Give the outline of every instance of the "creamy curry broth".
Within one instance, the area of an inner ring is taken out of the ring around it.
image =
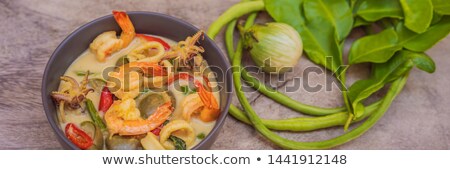
[[[78,82],[82,81],[84,77],[76,74],[77,71],[85,71],[89,70],[94,75],[90,75],[89,78],[102,78],[101,73],[105,68],[114,66],[119,58],[127,54],[146,41],[136,37],[127,47],[114,53],[107,58],[105,62],[99,62],[93,53],[88,49],[79,56],[70,66],[65,72],[65,76],[69,76],[73,78]],[[80,109],[74,111],[66,110],[65,123],[60,122],[61,129],[64,131],[64,127],[66,127],[67,123],[73,123],[79,127],[82,121],[92,121],[88,113],[81,113]],[[196,117],[192,117],[190,124],[193,128],[196,136],[203,133],[207,136],[214,126],[216,121],[206,122],[201,121]],[[175,86],[170,86],[167,88],[171,91],[176,102],[175,110],[173,111],[171,119],[182,119],[181,116],[182,109],[181,102],[186,96],[178,90],[175,90]],[[100,97],[101,92],[95,91],[88,94],[85,98],[92,100],[95,106],[96,110],[98,110]],[[163,37],[151,35],[160,38],[172,46],[177,44],[175,41]],[[215,90],[214,89],[213,95],[220,107],[219,91]],[[214,77],[208,76],[212,87],[218,87]],[[187,149],[192,148],[202,140],[196,137],[195,142],[191,145],[187,146]],[[179,84],[189,84],[188,80],[179,79]],[[108,137],[108,133],[103,133],[105,139]],[[104,113],[99,112],[100,117],[104,117]],[[60,85],[60,90],[62,85],[63,81]]]

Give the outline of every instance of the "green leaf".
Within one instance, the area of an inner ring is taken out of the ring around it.
[[[271,16],[271,17],[278,22],[282,22],[290,25],[295,28],[299,31],[300,27],[304,26],[305,20],[302,15],[303,11],[301,6],[304,0],[264,0],[265,7],[267,11]]]
[[[167,125],[167,124],[171,121],[167,120],[163,122],[163,126]]]
[[[402,48],[398,43],[398,38],[396,32],[391,28],[383,31],[377,34],[372,35],[361,38],[354,42],[350,50],[349,59],[349,64],[354,64],[366,62],[381,63],[388,61],[394,53]]]
[[[338,72],[339,66],[343,65],[342,58],[342,50],[340,43],[348,34],[352,28],[353,20],[351,15],[351,11],[346,1],[342,0],[335,1],[331,0],[305,0],[303,8],[305,15],[308,29],[324,50],[324,55],[314,55],[314,57],[310,57],[310,59],[330,69],[334,72]],[[336,8],[329,8],[333,6]]]
[[[373,78],[369,79],[356,81],[349,89],[349,94],[348,92],[349,99],[352,105],[353,111],[354,116],[355,114],[355,118],[359,118],[364,112],[364,107],[361,103],[363,100],[367,98],[375,92],[382,88],[384,85],[383,81]]]
[[[409,56],[399,52],[394,56],[388,61],[384,63],[376,64],[373,65],[373,69],[372,76],[368,79],[360,80],[355,82],[349,89],[349,98],[352,104],[353,111],[355,118],[359,118],[364,112],[364,108],[361,102],[382,88],[388,83],[404,75],[408,71],[413,67],[408,63],[412,61],[406,56]]]
[[[347,2],[350,6],[352,9],[354,7],[358,0],[346,0]]]
[[[197,135],[197,138],[201,140],[205,138],[206,135],[203,133],[201,133]]]
[[[399,36],[399,43],[404,45],[403,46],[407,49],[418,52],[423,52],[434,46],[434,45],[447,36],[450,32],[450,16],[444,16],[439,22],[429,27],[427,31],[421,34],[418,34],[409,30],[405,27],[403,23],[399,23],[396,28],[397,32]]]
[[[430,25],[432,20],[433,14],[433,6],[431,0],[400,0],[404,13],[405,17],[405,23],[406,27],[413,31],[417,33],[421,33],[425,32]]]
[[[426,72],[430,73],[434,73],[436,68],[435,63],[429,56],[424,54],[417,58],[415,58],[413,59],[413,63],[414,63],[416,67]]]
[[[431,24],[432,25],[434,25],[440,22],[443,17],[444,16],[438,13],[434,12],[433,17]]]
[[[188,95],[197,92],[194,90],[192,90],[188,87],[190,86],[182,86],[180,87],[182,92],[183,92],[184,95]]]
[[[393,18],[402,19],[403,17],[403,11],[399,1],[393,0],[362,0],[362,1],[359,6],[357,11],[356,14],[362,18],[367,21],[374,22],[386,17]]]
[[[405,75],[415,66],[420,69],[430,73],[433,73],[435,70],[435,63],[430,57],[423,53],[419,53],[406,50],[401,50],[394,55],[390,60],[385,63],[374,64],[372,74],[370,78],[362,80],[356,81],[349,89],[349,98],[352,104],[353,112],[356,119],[364,112],[364,107],[361,102],[382,88],[387,84]]]
[[[364,26],[372,24],[372,22],[367,21],[362,18],[358,16],[357,15],[354,19],[354,23],[353,28],[360,27],[360,26]]]
[[[431,57],[424,53],[419,53],[406,50],[402,50],[400,54],[398,55],[404,55],[411,59],[412,63],[419,69],[429,73],[434,73],[436,68],[435,63]]]
[[[307,26],[306,24],[306,20],[303,15],[303,0],[264,0],[266,10],[269,14],[275,21],[285,23],[290,25],[298,31],[302,38],[304,50],[310,60],[317,64],[321,65],[334,72],[336,72],[338,68],[342,63],[342,59],[341,54],[339,47],[339,43],[335,39],[335,31],[330,31],[330,28],[324,28],[319,25],[315,25],[311,24]],[[326,56],[334,56],[330,62]],[[310,30],[319,26],[319,30]]]
[[[450,2],[447,0],[432,0],[432,3],[435,11],[440,14],[445,15],[450,15]]]
[[[187,86],[181,86],[180,88],[184,95],[187,95],[189,92],[189,87]]]
[[[175,150],[186,150],[186,145],[185,141],[180,138],[177,137],[173,135],[172,134],[169,138],[172,142],[175,147]]]
[[[94,75],[95,73],[87,71],[74,71],[74,73],[78,76],[87,76],[85,75],[89,73],[89,75]]]
[[[325,28],[335,29],[337,36],[339,42],[343,41],[348,35],[352,29],[353,21],[352,11],[348,3],[344,0],[304,0],[304,6],[305,16],[308,22],[308,25],[312,24],[315,25],[319,25],[326,26]],[[311,31],[316,31],[315,29]]]

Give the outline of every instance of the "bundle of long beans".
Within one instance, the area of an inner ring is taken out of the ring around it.
[[[241,110],[237,107],[231,104],[229,112],[232,116],[239,120],[252,126],[266,138],[282,148],[289,149],[325,149],[334,147],[343,144],[360,136],[372,127],[384,114],[388,109],[394,99],[402,90],[408,78],[407,74],[395,80],[391,85],[386,95],[378,101],[366,107],[364,114],[351,122],[355,122],[365,120],[361,125],[337,137],[328,140],[312,142],[301,142],[289,140],[279,136],[270,130],[291,131],[310,131],[337,126],[344,126],[349,118],[348,110],[344,107],[334,108],[322,108],[301,103],[280,92],[266,85],[251,75],[242,67],[241,63],[243,47],[243,40],[239,40],[235,51],[234,49],[233,38],[236,25],[237,19],[249,14],[245,23],[244,28],[249,28],[253,25],[258,12],[265,10],[263,1],[244,1],[244,2],[234,5],[220,16],[210,27],[207,34],[213,39],[215,38],[222,28],[228,24],[225,34],[225,39],[227,50],[232,66],[233,78],[237,96],[244,110]],[[286,119],[273,120],[261,119],[254,110],[245,96],[243,91],[241,79],[245,80],[249,85],[268,97],[281,104],[291,109],[314,117],[302,117]]]

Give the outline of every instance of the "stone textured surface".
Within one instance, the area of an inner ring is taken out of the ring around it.
[[[185,20],[204,30],[224,11],[239,0],[222,0],[218,1],[200,0],[93,0],[0,0],[0,66],[0,149],[61,149],[45,117],[41,103],[40,89],[41,79],[45,65],[51,54],[57,46],[68,34],[81,25],[101,16],[109,14],[113,9],[151,11],[168,14]],[[374,127],[361,137],[335,149],[450,149],[450,102],[448,85],[450,81],[448,74],[450,70],[449,48],[450,44],[450,37],[448,37],[428,52],[435,60],[437,64],[437,72],[431,75],[417,70],[412,71],[409,82],[387,113]],[[229,117],[212,149],[279,149],[268,141],[252,128]],[[264,118],[283,118],[299,116],[299,114],[277,104],[256,92],[246,93],[257,112]],[[303,88],[287,95],[305,103],[326,107],[333,107],[342,105],[340,94],[336,87],[331,91],[307,92]],[[326,139],[342,134],[343,130],[339,127],[314,132],[302,133],[281,132],[281,135],[293,140],[306,141]],[[305,69],[314,66],[310,61],[303,57],[294,72],[286,74],[285,83],[274,76],[271,85],[281,90],[292,84],[292,77],[301,77]],[[367,75],[369,69],[364,64],[350,70],[350,82]],[[324,85],[326,80],[326,74],[312,74],[308,81],[311,85],[320,84]],[[262,14],[258,22],[267,20],[267,14]],[[217,43],[223,48],[222,37],[218,37]],[[251,63],[247,56],[245,62]],[[358,32],[352,35],[357,36]],[[232,101],[237,104],[237,100]]]

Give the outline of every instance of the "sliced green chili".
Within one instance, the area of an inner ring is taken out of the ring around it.
[[[296,131],[294,132],[303,131],[310,131],[332,127],[337,126],[341,126],[345,125],[345,124],[348,119],[349,114],[346,112],[340,112],[324,116],[314,117],[301,117],[285,119],[262,119],[263,124],[268,128],[273,130],[286,131]],[[231,105],[229,111],[230,114],[237,119],[247,124],[251,125],[250,121],[247,117],[245,112],[244,112],[235,106]],[[377,109],[381,102],[381,100],[367,107],[363,115],[357,119],[352,121],[352,123],[358,122],[363,120],[369,116]]]
[[[208,30],[207,35],[211,37],[216,37],[216,36],[221,29],[223,27],[227,24],[233,20],[238,18],[246,14],[253,12],[264,10],[264,5],[263,1],[252,1],[248,2],[245,2],[239,3],[231,7],[220,16],[216,21],[211,24]]]
[[[103,130],[107,129],[106,128],[106,126],[102,120],[102,119],[99,115],[93,103],[90,99],[86,99],[86,106],[90,116],[93,122]]]

